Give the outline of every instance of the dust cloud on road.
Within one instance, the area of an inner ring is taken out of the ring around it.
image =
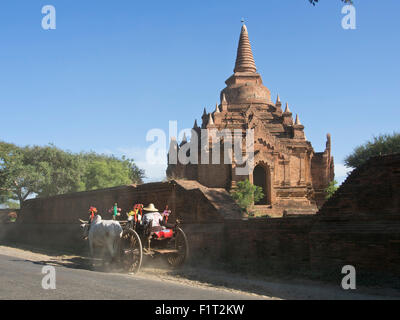
[[[230,273],[221,270],[187,267],[177,270],[172,270],[161,260],[144,261],[144,266],[138,274],[132,275],[127,274],[117,269],[113,269],[90,271],[90,260],[86,257],[71,255],[59,255],[55,252],[34,249],[26,247],[19,248],[0,246],[0,288],[0,299],[138,299],[201,299],[264,299],[268,300],[283,299],[400,299],[399,291],[388,289],[378,289],[364,288],[353,291],[346,291],[335,285],[305,280],[296,280],[284,281],[275,279]],[[43,265],[50,265],[55,266],[59,279],[57,283],[57,294],[53,295],[40,287],[38,279],[43,276],[40,271]],[[33,273],[30,277],[29,272]]]

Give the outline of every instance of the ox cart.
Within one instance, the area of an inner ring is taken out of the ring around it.
[[[165,257],[169,265],[176,268],[183,265],[188,256],[189,252],[188,240],[184,232],[180,227],[180,223],[178,219],[173,225],[166,225],[167,229],[163,229],[159,231],[153,231],[150,223],[146,226],[139,223],[131,217],[126,221],[118,221],[123,229],[120,245],[121,262],[125,270],[131,273],[137,273],[141,266],[144,255],[153,257],[159,255]]]

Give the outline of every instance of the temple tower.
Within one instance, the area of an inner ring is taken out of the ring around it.
[[[281,216],[285,214],[291,214],[314,213],[323,203],[325,199],[325,189],[333,178],[333,158],[331,154],[331,138],[328,134],[325,152],[315,153],[310,142],[305,139],[304,128],[297,113],[294,121],[288,102],[283,112],[281,100],[278,94],[275,104],[272,102],[270,90],[263,84],[261,76],[257,71],[246,24],[241,29],[234,72],[225,82],[227,86],[220,92],[220,102],[209,113],[204,109],[201,128],[195,123],[194,130],[200,135],[201,129],[216,132],[221,132],[225,129],[230,129],[232,141],[240,128],[244,133],[248,129],[254,129],[254,165],[249,175],[238,175],[236,170],[239,165],[235,159],[229,164],[224,162],[224,139],[217,143],[221,144],[219,152],[222,160],[219,164],[203,164],[183,164],[169,165],[167,171],[167,177],[182,178],[196,180],[207,187],[221,187],[229,190],[235,187],[238,181],[248,179],[263,189],[264,197],[256,206],[257,210],[262,211],[271,216]],[[211,138],[207,143],[211,153],[218,148]],[[198,135],[197,147],[200,155],[201,139]],[[244,135],[242,145],[246,143]],[[174,141],[174,148],[179,148]]]

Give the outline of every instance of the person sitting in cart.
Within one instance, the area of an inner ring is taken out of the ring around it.
[[[164,221],[164,217],[159,212],[157,208],[155,208],[154,204],[150,203],[147,207],[143,208],[144,213],[143,218],[143,223],[145,226],[149,224],[147,223],[152,223],[151,228],[151,232],[150,237],[152,233],[156,238],[166,239],[164,238],[171,238],[173,235],[173,230],[169,229],[164,226],[163,227]]]
[[[162,230],[161,223],[163,222],[163,218],[158,209],[156,208],[155,207],[153,203],[150,203],[148,206],[143,208],[144,213],[143,218],[143,224],[146,225],[151,221],[152,223],[152,230],[153,232]]]

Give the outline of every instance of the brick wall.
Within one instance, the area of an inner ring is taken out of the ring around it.
[[[135,203],[142,203],[146,205],[151,202],[162,212],[167,204],[172,211],[171,219],[179,218],[185,223],[194,223],[208,221],[216,222],[223,221],[224,215],[228,214],[226,208],[229,208],[230,213],[237,217],[241,216],[240,210],[229,196],[225,190],[205,188],[195,181],[177,181],[150,183],[137,186],[124,186],[94,191],[73,193],[46,198],[40,198],[28,200],[22,205],[19,223],[78,223],[78,219],[87,219],[89,206],[95,206],[104,219],[109,219],[112,215],[107,211],[117,202],[122,211],[121,219],[126,219],[125,212],[130,211]],[[214,199],[208,195],[211,193],[219,196]],[[220,206],[220,202],[224,202],[224,206]]]
[[[230,264],[240,269],[255,271],[266,274],[287,273],[285,274],[304,273],[309,267],[309,261],[310,257],[309,248],[309,234],[312,224],[313,217],[311,217],[261,219],[244,221],[236,220],[226,221],[224,231],[224,238],[225,242],[224,251],[224,260]]]
[[[320,210],[321,215],[339,215],[351,214],[364,215],[366,214],[380,216],[384,214],[400,214],[400,153],[394,155],[390,155],[372,158],[359,168],[352,171],[345,181],[337,191],[332,198],[328,200]]]
[[[315,222],[310,233],[310,245],[311,265],[314,272],[329,276],[337,273],[346,264],[353,265],[361,276],[376,277],[380,275],[391,276],[399,278],[400,274],[400,154],[372,158],[362,166],[351,173],[332,198],[327,201],[315,217]]]
[[[220,256],[223,240],[223,222],[226,217],[240,218],[241,214],[240,210],[224,189],[212,189],[205,187],[194,181],[177,181],[144,184],[139,186],[125,186],[93,191],[68,194],[46,198],[40,198],[28,200],[23,204],[18,222],[12,226],[0,225],[0,242],[17,242],[70,250],[81,253],[87,249],[87,244],[82,239],[78,219],[87,219],[89,206],[95,206],[104,219],[108,219],[112,216],[108,211],[116,201],[123,211],[121,219],[125,219],[124,213],[129,211],[135,203],[154,203],[158,209],[163,210],[167,204],[172,211],[171,220],[180,219],[189,238],[193,261],[205,260],[205,257],[212,260]]]
[[[399,215],[366,216],[354,215],[346,215],[342,216],[322,216],[314,223],[309,236],[310,240],[310,264],[312,273],[324,278],[336,278],[340,277],[340,271],[344,265],[353,265],[356,269],[359,279],[371,281],[375,278],[379,279],[383,277],[400,279],[400,219]],[[397,286],[400,287],[400,282],[397,282]],[[379,284],[379,280],[374,284]]]
[[[89,205],[96,205],[101,211],[109,208],[116,200],[124,210],[129,208],[132,203],[139,202],[145,203],[152,202],[161,209],[167,203],[175,214],[184,221],[183,226],[189,239],[192,262],[220,262],[233,269],[249,270],[270,274],[305,274],[338,281],[342,278],[341,269],[346,264],[355,265],[359,281],[378,279],[375,283],[379,284],[382,279],[400,279],[400,154],[372,159],[359,169],[354,170],[332,199],[328,200],[317,215],[263,219],[241,220],[237,208],[223,189],[211,189],[200,185],[195,181],[175,181],[142,185],[136,188],[130,186],[28,201],[23,207],[19,223],[7,225],[9,238],[39,243],[43,241],[50,242],[57,246],[67,243],[79,250],[83,249],[77,218],[86,218]],[[3,236],[5,228],[0,225],[0,241],[3,230]],[[398,286],[394,280],[389,285]]]

